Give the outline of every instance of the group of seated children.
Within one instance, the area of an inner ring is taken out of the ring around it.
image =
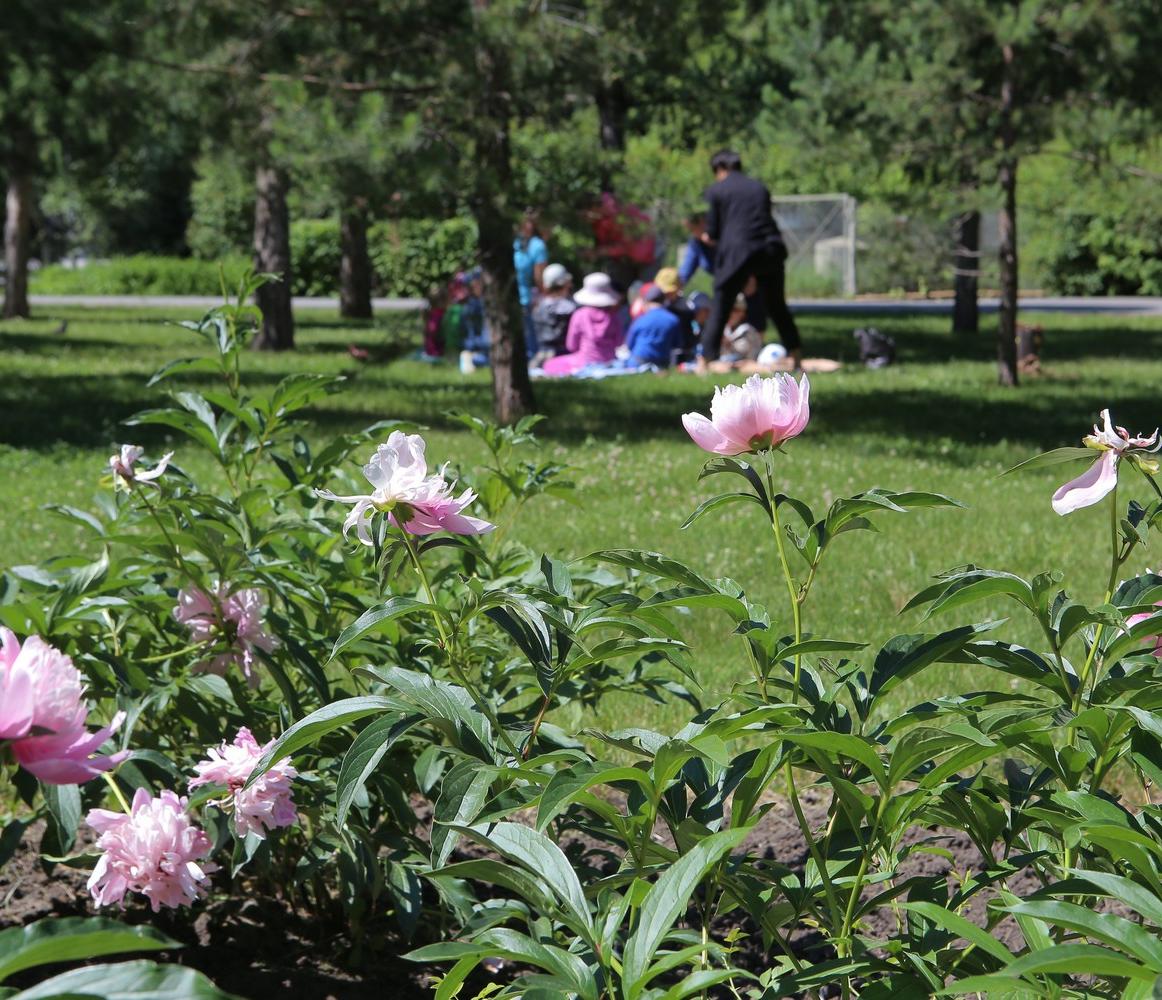
[[[532,312],[538,344],[531,366],[534,373],[550,376],[621,374],[636,371],[695,368],[701,327],[709,317],[711,298],[702,292],[683,298],[677,269],[663,267],[652,281],[641,284],[629,308],[607,274],[597,271],[586,276],[581,289],[571,296],[572,278],[560,264],[549,264],[543,272],[543,290]],[[778,366],[785,352],[778,344],[764,345],[762,333],[747,321],[747,301],[740,295],[726,325],[723,355],[708,367],[713,371],[756,371]]]
[[[458,357],[461,372],[467,374],[489,363],[490,337],[484,314],[482,277],[479,268],[471,271],[457,273],[447,287],[435,285],[428,290],[428,306],[424,313],[424,341],[422,351],[416,356],[421,360],[436,362],[447,356]]]
[[[711,297],[701,292],[683,298],[677,268],[661,268],[652,281],[640,285],[630,307],[605,272],[587,274],[580,289],[573,294],[573,278],[564,266],[554,263],[543,268],[541,288],[531,313],[537,343],[529,365],[533,373],[551,377],[612,374],[671,369],[694,370],[701,330],[710,313]],[[461,372],[468,373],[488,363],[489,336],[484,317],[481,276],[478,270],[457,274],[447,288],[433,287],[424,321],[424,344],[420,359],[433,361],[458,356]],[[713,371],[756,371],[778,366],[785,351],[777,344],[764,345],[762,333],[747,321],[747,300],[740,294],[726,324],[722,355],[708,367]]]

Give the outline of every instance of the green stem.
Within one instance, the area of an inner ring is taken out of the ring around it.
[[[1111,567],[1103,604],[1108,604],[1115,590],[1118,572],[1129,554],[1129,550],[1122,551],[1118,538],[1117,482],[1110,494]],[[1075,715],[1079,712],[1092,665],[1104,630],[1104,623],[1099,622],[1095,628],[1094,637],[1084,664],[1080,673],[1072,707]]]
[[[847,953],[850,953],[850,944],[855,912],[866,875],[885,807],[889,797],[885,792],[881,791],[875,816],[870,830],[868,844],[862,855],[861,860],[850,895],[844,917],[840,938],[840,942]]]
[[[103,772],[103,778],[113,792],[121,807],[126,814],[131,814],[131,807],[115,780],[112,774],[108,772]]]
[[[550,703],[550,695],[546,693],[538,713],[532,725],[529,737],[521,754],[521,760],[527,760],[537,736],[538,732]]]
[[[829,873],[817,845],[800,803],[794,780],[793,769],[788,759],[784,765],[784,772],[788,790],[788,795],[798,824],[811,856],[819,871],[827,900],[833,928],[839,923],[839,904]]]
[[[764,457],[768,494],[771,505],[771,520],[775,541],[789,596],[793,621],[794,640],[797,645],[802,639],[801,607],[800,596],[788,562],[773,482],[773,471],[771,467],[771,452],[765,452]],[[801,654],[796,653],[794,660],[793,691],[793,703],[798,704],[800,690]]]
[[[493,712],[457,663],[452,646],[452,642],[444,623],[442,615],[436,602],[434,592],[417,550],[408,532],[401,527],[400,536],[420,579],[427,602],[433,607],[431,613],[441,640],[441,646],[447,655],[449,667],[457,681],[470,695],[477,708],[489,721],[498,736],[514,758],[520,758],[521,754]]]

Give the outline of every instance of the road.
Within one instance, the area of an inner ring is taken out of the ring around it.
[[[881,298],[845,300],[790,299],[791,309],[803,314],[952,314],[952,299],[920,300]],[[1022,311],[1139,315],[1162,315],[1162,297],[1024,297],[1019,304]],[[168,309],[205,309],[220,304],[221,298],[193,296],[88,296],[32,295],[29,302],[35,307],[147,308]],[[373,309],[378,312],[411,311],[422,309],[425,300],[410,298],[374,298]],[[292,299],[295,310],[338,310],[338,298],[296,298]],[[982,298],[979,304],[982,312],[996,312],[1000,306],[997,298]]]

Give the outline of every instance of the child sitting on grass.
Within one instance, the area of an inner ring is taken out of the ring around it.
[[[658,285],[651,285],[644,294],[643,310],[630,326],[627,337],[627,346],[629,350],[628,367],[638,367],[651,364],[663,369],[670,367],[675,354],[681,348],[682,334],[682,323],[680,318],[666,306],[667,293]]]

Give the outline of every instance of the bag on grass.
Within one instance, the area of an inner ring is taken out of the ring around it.
[[[860,359],[868,368],[879,368],[894,364],[896,356],[896,346],[893,338],[881,332],[876,327],[858,328],[854,331],[853,338],[859,343]]]

